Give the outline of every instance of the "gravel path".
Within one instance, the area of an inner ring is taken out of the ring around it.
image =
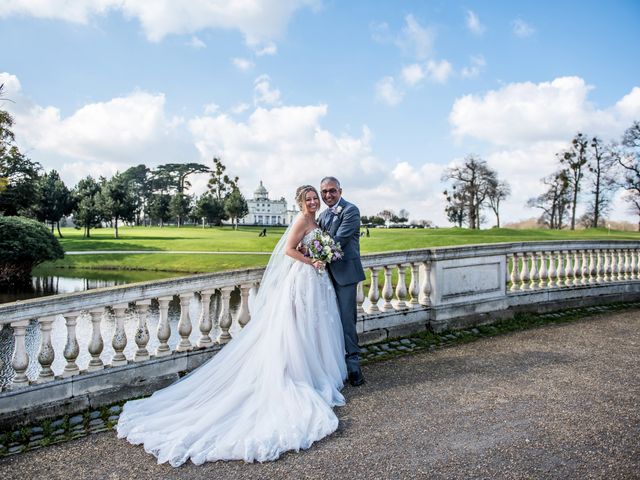
[[[325,478],[338,479],[399,478],[626,479],[640,478],[640,311],[628,311],[481,340],[452,348],[398,358],[364,367],[367,383],[361,388],[346,387],[347,405],[339,409],[340,430],[303,452],[286,454],[279,461],[263,464],[245,464],[241,462],[220,462],[197,467],[189,463],[178,469],[159,464],[140,447],[131,446],[108,432],[6,458],[0,460],[0,478],[59,479],[198,479]]]

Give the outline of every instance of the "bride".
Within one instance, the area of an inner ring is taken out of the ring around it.
[[[259,291],[251,303],[252,319],[221,351],[206,363],[177,382],[147,398],[126,403],[116,428],[119,438],[126,438],[131,444],[143,444],[146,451],[156,456],[159,463],[169,462],[175,468],[190,459],[195,465],[208,461],[241,459],[247,462],[276,460],[284,451],[304,449],[336,430],[339,421],[331,407],[345,404],[340,390],[347,374],[344,357],[344,342],[337,302],[331,280],[320,262],[315,262],[298,251],[298,244],[307,245],[318,227],[315,216],[320,206],[318,192],[312,185],[297,188],[296,196],[301,212],[276,246],[264,274]]]

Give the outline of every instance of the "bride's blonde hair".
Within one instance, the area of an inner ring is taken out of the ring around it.
[[[314,186],[310,185],[302,185],[296,189],[296,193],[295,198],[298,205],[302,212],[304,209],[303,207],[305,203],[305,197],[308,192],[312,191],[320,198],[317,190]]]

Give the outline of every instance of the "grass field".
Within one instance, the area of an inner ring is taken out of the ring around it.
[[[235,231],[228,227],[203,229],[195,227],[121,227],[119,239],[113,238],[113,229],[92,229],[91,239],[83,239],[81,231],[68,228],[61,230],[65,238],[59,239],[65,251],[159,250],[166,251],[239,252],[271,252],[285,228],[269,228],[267,237],[257,237],[261,227],[245,227]],[[475,231],[456,228],[437,229],[370,229],[371,236],[361,238],[361,250],[363,254],[396,250],[472,244],[547,240],[595,240],[599,239],[640,240],[638,232],[608,231],[604,229],[592,229],[573,231],[541,230],[491,229]],[[68,255],[62,260],[44,263],[39,269],[52,272],[62,268],[112,270],[143,270],[159,272],[167,272],[167,276],[173,276],[168,272],[197,273],[266,266],[268,255],[234,254],[150,254],[128,253],[117,254]]]

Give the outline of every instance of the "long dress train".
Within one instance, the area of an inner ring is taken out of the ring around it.
[[[177,382],[147,398],[126,403],[116,428],[119,436],[134,444],[143,444],[146,451],[156,456],[159,463],[169,462],[173,466],[179,466],[189,459],[197,465],[208,461],[241,459],[248,462],[276,460],[284,451],[306,449],[313,443],[336,430],[339,422],[331,407],[345,404],[341,391],[346,373],[344,358],[344,341],[334,289],[326,271],[320,274],[311,266],[284,257],[277,259],[277,268],[273,270],[271,260],[254,304],[251,321],[216,355],[206,363]],[[311,231],[303,238],[303,244],[311,240]]]

